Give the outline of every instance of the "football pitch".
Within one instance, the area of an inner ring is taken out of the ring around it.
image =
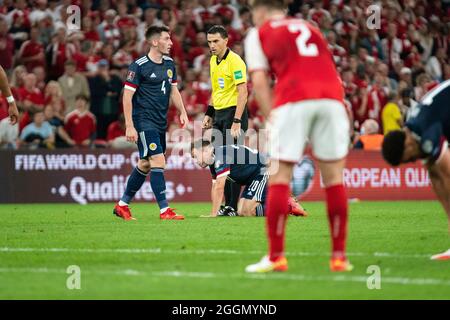
[[[328,268],[330,240],[324,203],[303,203],[309,214],[307,218],[290,217],[288,223],[287,252],[289,272],[258,275],[244,274],[244,267],[259,260],[266,252],[265,218],[224,217],[212,219],[198,217],[209,212],[210,205],[206,203],[182,203],[173,205],[179,213],[186,215],[186,221],[159,221],[157,205],[140,203],[131,206],[137,221],[124,221],[112,215],[112,204],[92,204],[84,206],[68,204],[0,205],[0,299],[450,299],[450,261],[431,261],[429,257],[450,248],[446,217],[438,202],[426,201],[405,202],[360,202],[351,204],[348,255],[355,268],[353,272],[342,274],[331,273]],[[79,266],[80,289],[68,290],[67,281],[73,274],[68,272],[68,266]],[[374,272],[367,272],[369,266],[380,271],[381,289],[368,289],[367,280]]]

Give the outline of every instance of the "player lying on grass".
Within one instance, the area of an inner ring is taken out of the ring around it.
[[[253,150],[243,145],[230,145],[214,147],[209,140],[200,140],[191,144],[191,155],[200,166],[205,168],[214,164],[215,172],[215,180],[212,195],[212,207],[211,216],[223,215],[223,210],[219,211],[222,203],[226,179],[231,179],[238,184],[245,187],[241,195],[241,199],[238,206],[238,214],[241,216],[264,216],[264,204],[266,195],[268,175],[266,171],[266,162],[265,158],[261,156],[257,150]],[[289,198],[288,203],[288,212],[293,215],[300,216],[306,216],[306,212],[293,198]],[[232,212],[227,212],[227,215],[233,215]]]
[[[397,166],[403,163],[413,162],[419,159],[423,159],[431,180],[433,188],[448,217],[450,234],[450,152],[448,149],[448,141],[450,138],[450,80],[447,80],[425,95],[420,102],[416,113],[407,121],[403,130],[392,131],[385,136],[382,147],[383,158],[391,165]],[[450,260],[450,249],[443,253],[432,256],[432,260]]]

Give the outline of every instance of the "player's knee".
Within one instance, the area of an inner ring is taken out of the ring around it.
[[[137,166],[141,171],[147,173],[149,172],[151,168],[150,163],[148,160],[140,159]]]
[[[150,162],[150,166],[154,168],[165,168],[165,159],[164,155],[160,154],[161,155],[158,155],[151,157]]]

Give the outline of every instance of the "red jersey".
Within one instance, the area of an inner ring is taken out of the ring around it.
[[[274,91],[274,108],[292,102],[316,99],[331,99],[343,102],[344,91],[341,80],[334,64],[332,55],[328,48],[328,44],[319,30],[306,21],[299,19],[282,18],[270,20],[261,26],[258,30],[254,29],[250,30],[245,42],[246,50],[246,61],[250,72],[256,70],[266,70],[274,73],[276,80]]]
[[[125,136],[125,130],[121,125],[119,121],[114,121],[108,126],[107,133],[107,141],[111,141],[118,137]]]
[[[37,88],[32,89],[34,90],[29,91],[24,87],[22,87],[18,89],[19,99],[21,101],[29,100],[31,103],[37,107],[43,107],[43,106],[45,102],[45,98],[41,91]]]
[[[43,45],[38,42],[27,40],[22,44],[19,55],[23,58],[29,58],[34,56],[40,53],[44,53],[44,49]],[[45,58],[43,54],[42,59],[38,60],[30,61],[24,63],[25,67],[26,67],[28,72],[32,72],[32,71],[35,67],[40,66],[45,67]]]
[[[92,135],[96,132],[96,118],[91,112],[87,111],[82,113],[77,110],[74,110],[67,115],[65,120],[65,124],[64,128],[72,139],[79,145],[86,139],[90,139]]]

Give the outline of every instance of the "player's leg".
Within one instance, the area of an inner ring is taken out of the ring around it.
[[[149,142],[150,166],[150,181],[152,189],[160,209],[160,218],[170,220],[183,220],[184,216],[176,214],[169,206],[166,196],[166,183],[164,173],[166,161],[164,153],[166,148],[165,137],[165,133],[161,133],[154,131],[149,131],[147,135],[147,141]]]
[[[140,132],[138,138],[137,142],[139,151],[140,159],[137,165],[133,170],[128,179],[127,183],[126,188],[120,200],[116,205],[113,211],[114,214],[126,220],[130,220],[133,219],[130,210],[129,205],[137,192],[142,186],[146,179],[149,173],[150,169],[150,163],[148,160],[148,147],[145,138],[144,132]]]
[[[245,216],[264,216],[264,203],[266,198],[268,175],[268,173],[262,173],[256,177],[245,186],[242,192],[241,197],[241,201],[242,205],[238,210],[239,214]]]
[[[249,217],[251,216],[255,216],[256,214],[256,209],[259,203],[254,199],[248,199],[242,198],[239,203],[239,216]]]
[[[271,161],[269,167],[269,174],[270,174],[266,205],[266,226],[269,243],[269,254],[258,263],[250,265],[246,268],[246,272],[256,272],[287,271],[287,261],[284,255],[285,227],[289,209],[288,203],[290,196],[290,183],[292,175],[293,167],[300,160],[312,119],[313,114],[298,104],[289,104],[272,111],[269,130]]]
[[[450,234],[450,151],[446,150],[441,157],[436,163],[428,165],[427,167],[434,191],[444,209],[447,214],[448,220],[449,236]],[[434,255],[430,258],[433,260],[450,260],[450,249],[445,252],[440,254]]]
[[[346,258],[346,245],[348,217],[348,204],[346,192],[343,183],[343,171],[345,164],[345,158],[348,152],[349,140],[349,121],[344,106],[337,101],[329,100],[323,100],[318,102],[317,107],[317,119],[311,133],[311,140],[314,153],[318,160],[318,164],[322,175],[322,180],[325,186],[327,208],[332,244],[332,255],[330,265],[331,271],[349,271],[353,268]]]

